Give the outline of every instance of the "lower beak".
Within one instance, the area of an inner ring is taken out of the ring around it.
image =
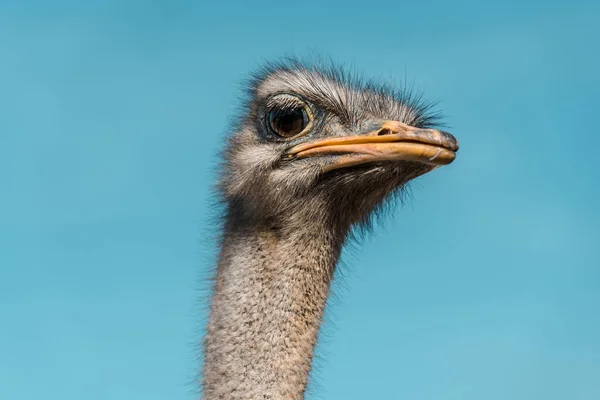
[[[411,161],[430,165],[435,167],[449,164],[455,159],[458,148],[458,142],[451,134],[438,130],[416,128],[397,121],[385,121],[379,128],[360,135],[322,139],[295,146],[288,150],[288,155],[295,158],[304,158],[313,156],[336,155],[333,161],[324,168],[324,172],[347,167],[378,161]]]

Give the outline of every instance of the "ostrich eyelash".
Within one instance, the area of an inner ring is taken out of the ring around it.
[[[267,101],[266,105],[267,109],[279,109],[283,111],[293,110],[300,107],[309,108],[306,102],[305,102],[293,95],[284,94],[280,94],[272,97]]]

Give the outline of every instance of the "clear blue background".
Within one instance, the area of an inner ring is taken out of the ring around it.
[[[432,99],[437,99],[462,147],[456,163],[421,178],[413,186],[413,199],[367,242],[346,254],[323,336],[309,399],[347,399],[600,400],[600,183],[598,162],[600,146],[600,3],[592,1],[462,1],[274,2],[260,1],[212,4],[204,1],[23,2],[0,0],[0,399],[113,400],[194,399],[197,347],[205,318],[203,281],[216,252],[210,238],[210,186],[215,177],[215,161],[230,118],[235,117],[240,81],[261,62],[285,55],[323,55],[379,78],[400,82],[405,76]]]

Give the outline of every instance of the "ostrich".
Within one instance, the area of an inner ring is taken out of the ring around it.
[[[419,96],[361,80],[336,67],[322,67],[288,61],[266,66],[250,81],[247,101],[229,137],[223,156],[223,167],[218,186],[224,211],[220,250],[204,347],[203,390],[205,399],[303,399],[320,326],[336,264],[345,241],[370,223],[377,211],[412,179],[453,161],[459,144],[452,135],[434,128],[439,118]]]

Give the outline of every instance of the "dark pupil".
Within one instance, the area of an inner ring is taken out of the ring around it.
[[[301,108],[293,110],[277,111],[272,111],[270,114],[270,121],[272,129],[278,134],[282,136],[289,137],[293,136],[301,132],[305,127],[305,111]]]

